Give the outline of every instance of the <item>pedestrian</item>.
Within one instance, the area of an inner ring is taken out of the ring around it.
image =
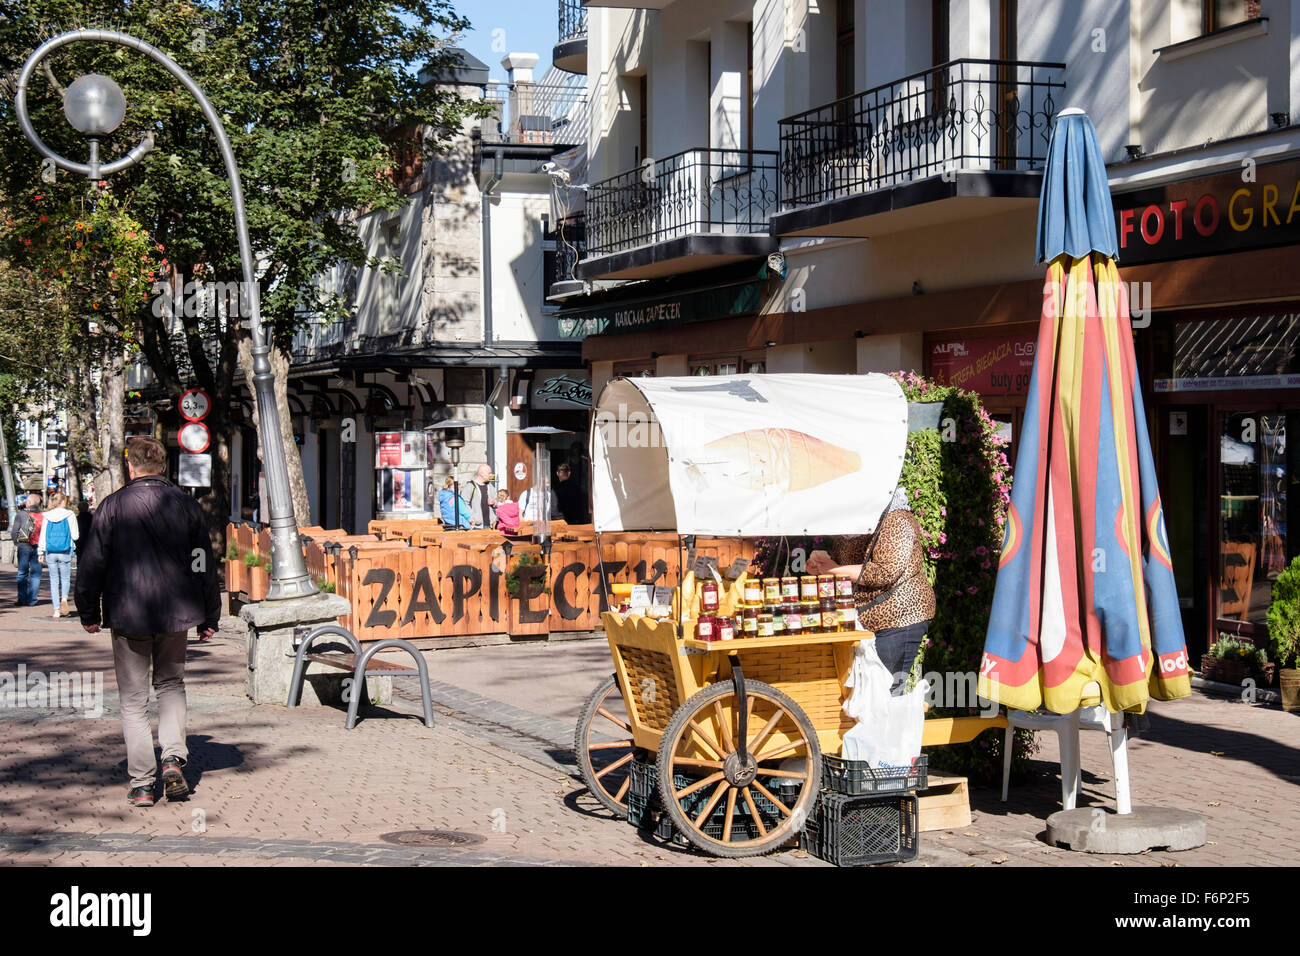
[[[502,532],[508,534],[516,533],[519,529],[520,521],[520,512],[518,503],[511,500],[507,489],[503,489],[498,492],[498,501],[496,506],[497,524],[497,529]]]
[[[495,522],[495,510],[497,503],[497,490],[492,469],[485,463],[478,467],[465,495],[471,514],[473,528],[491,529]]]
[[[875,633],[874,642],[880,658],[894,678],[890,692],[897,696],[903,692],[936,609],[936,598],[925,574],[921,528],[911,510],[907,490],[901,486],[896,489],[873,537],[860,536],[844,539],[832,550],[833,558],[824,551],[814,551],[808,558],[806,569],[810,574],[839,573],[851,575],[855,580],[855,602],[861,627]]]
[[[40,509],[41,500],[37,494],[29,494],[17,512],[11,531],[11,540],[16,544],[17,578],[17,592],[16,606],[35,606],[38,602],[39,587],[42,575],[42,566],[38,557],[38,549],[42,520]]]
[[[565,521],[570,524],[582,524],[588,522],[587,495],[585,491],[572,476],[572,471],[569,463],[562,463],[557,467],[554,491]]]
[[[38,559],[48,566],[50,574],[50,590],[54,618],[59,618],[69,613],[68,601],[73,549],[79,537],[79,529],[74,512],[68,508],[69,497],[62,493],[55,493],[50,496],[50,508],[45,512],[39,536]]]
[[[126,442],[129,483],[100,502],[76,581],[76,604],[84,630],[97,634],[103,625],[111,629],[115,670],[119,691],[129,779],[128,803],[143,807],[154,806],[157,777],[153,738],[147,710],[151,675],[158,702],[163,787],[168,800],[182,799],[190,792],[182,770],[188,759],[184,676],[187,630],[197,626],[199,642],[207,641],[217,629],[220,613],[218,582],[205,519],[198,502],[164,477],[168,454],[162,443],[150,437],[131,437]]]
[[[463,496],[457,496],[454,489],[455,483],[452,476],[447,476],[444,481],[443,489],[438,492],[438,501],[441,520],[445,527],[461,530],[469,530],[471,526],[471,514],[468,505]]]
[[[519,500],[519,504],[522,520],[527,521],[540,521],[539,510],[540,501],[535,501],[532,487],[528,487],[522,493]],[[552,486],[549,497],[549,507],[547,511],[548,520],[559,520],[563,517],[555,488]]]

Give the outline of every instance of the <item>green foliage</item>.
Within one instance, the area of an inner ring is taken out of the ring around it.
[[[262,557],[259,563],[263,570],[269,573],[273,570],[273,565],[272,558],[268,555]]]
[[[246,551],[243,559],[246,566],[251,569],[252,568],[260,565],[261,560],[258,554],[255,551],[251,550]]]
[[[939,384],[910,372],[893,373],[909,402],[943,402],[940,428],[910,432],[900,483],[907,490],[923,536],[926,572],[936,595],[936,612],[924,643],[917,673],[978,673],[990,612],[1012,472],[996,427],[974,393]],[[970,744],[950,745],[935,750],[931,759],[960,774],[994,780],[1001,772],[1003,731],[987,732]],[[1034,749],[1033,734],[1019,731],[1014,737],[1013,769],[1021,770]],[[973,700],[967,708],[935,708],[935,716],[967,716],[980,712]]]
[[[225,554],[225,559],[228,561],[235,561],[239,560],[240,556],[238,545],[232,541],[229,545]]]
[[[512,597],[518,597],[522,581],[517,572],[521,567],[530,566],[543,566],[544,562],[540,555],[532,555],[528,553],[522,553],[513,568],[504,578],[508,594]],[[550,594],[550,589],[544,575],[533,579],[533,593],[526,595],[524,599],[528,600],[543,594]]]
[[[315,582],[318,589],[321,593],[336,593],[336,586],[334,582],[327,579],[324,573],[316,576]]]
[[[1283,571],[1274,583],[1266,619],[1273,656],[1279,667],[1294,668],[1300,665],[1300,556],[1296,556]]]
[[[1241,662],[1253,670],[1260,671],[1268,662],[1267,652],[1257,647],[1249,640],[1243,640],[1232,635],[1221,633],[1219,637],[1207,652],[1207,656],[1224,660]]]

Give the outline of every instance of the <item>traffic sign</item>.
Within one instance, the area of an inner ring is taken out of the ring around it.
[[[178,442],[184,451],[194,454],[205,452],[210,445],[210,434],[207,426],[199,422],[191,422],[181,427],[178,434]]]
[[[178,404],[181,415],[189,422],[199,422],[207,416],[211,408],[211,400],[205,391],[198,388],[188,390],[181,395]]]
[[[212,458],[211,454],[183,454],[178,455],[178,484],[182,487],[194,487],[198,488],[211,487],[211,476]]]

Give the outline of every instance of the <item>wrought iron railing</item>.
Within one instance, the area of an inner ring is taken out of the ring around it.
[[[1040,168],[1046,157],[1053,116],[1058,106],[1054,93],[1064,88],[1063,63],[965,59],[953,61],[782,120],[780,127],[781,210],[788,210],[901,184],[911,180],[969,170],[1029,170]]]
[[[560,43],[586,36],[587,32],[587,10],[581,0],[558,0],[558,38]]]
[[[290,349],[291,362],[303,363],[336,356],[341,351],[352,325],[352,321],[323,321],[313,317],[295,333]]]
[[[482,140],[487,143],[581,145],[587,141],[589,112],[585,77],[575,75],[572,82],[529,82],[507,83],[495,81],[487,83],[485,98],[496,105],[495,114],[482,120]]]
[[[586,198],[587,257],[594,257],[697,233],[766,234],[769,218],[777,209],[777,152],[771,151],[729,149],[691,149],[658,161],[649,159],[635,169],[591,185]]]

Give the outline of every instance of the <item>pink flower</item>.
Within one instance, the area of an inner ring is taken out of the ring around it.
[[[977,593],[978,589],[974,586],[967,587],[967,593],[973,595]]]
[[[946,516],[947,515],[946,506],[941,506],[940,511],[941,516]]]

